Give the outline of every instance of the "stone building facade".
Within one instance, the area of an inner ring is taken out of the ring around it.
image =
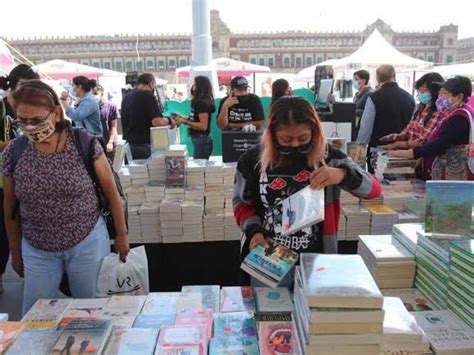
[[[374,30],[378,29],[385,38],[401,52],[420,59],[445,64],[460,61],[472,60],[474,56],[474,38],[458,41],[458,27],[454,25],[441,26],[436,32],[396,32],[380,19],[369,25],[361,32],[313,32],[297,31],[257,33],[233,33],[222,20],[217,10],[211,10],[212,45],[214,57],[226,57],[271,67],[275,72],[295,72],[312,65],[330,59],[348,56],[357,49]],[[68,38],[52,37],[47,38],[7,39],[7,41],[36,64],[55,59],[61,59],[119,71],[132,72],[150,71],[161,77],[172,79],[176,68],[189,65],[191,58],[191,36],[187,34],[143,34],[139,35],[89,36]]]

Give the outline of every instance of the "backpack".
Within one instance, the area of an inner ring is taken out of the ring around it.
[[[116,237],[116,232],[112,214],[109,204],[103,192],[95,172],[93,165],[93,161],[94,145],[97,138],[86,133],[86,129],[72,127],[71,129],[73,133],[75,145],[82,159],[86,169],[92,181],[98,201],[100,213],[105,219],[110,238],[113,239]],[[14,170],[23,152],[26,148],[28,143],[28,138],[25,136],[18,136],[12,143],[12,166]],[[116,187],[121,199],[126,225],[128,231],[128,203],[122,188],[118,174],[114,170],[112,166],[111,161],[107,159],[112,172]]]

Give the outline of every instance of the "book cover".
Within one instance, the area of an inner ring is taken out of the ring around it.
[[[19,355],[23,354],[32,355],[40,355],[49,354],[49,353],[55,344],[61,333],[61,331],[53,328],[36,328],[32,329],[24,329],[17,335],[14,341],[5,354],[8,355]]]
[[[128,330],[122,335],[119,346],[118,355],[131,355],[135,354],[139,355],[150,354],[150,355],[154,353],[158,335],[159,330],[155,329],[143,329],[133,328]]]
[[[202,309],[202,295],[199,293],[181,293],[178,299],[176,306],[176,313],[180,313],[185,312],[191,310],[198,310]]]
[[[157,347],[156,354],[188,354],[204,355],[207,348],[207,336],[205,327],[199,326],[174,325],[176,326],[163,327],[160,332]],[[184,346],[184,350],[180,350],[183,348]]]
[[[168,343],[162,345],[158,344],[154,355],[204,355],[205,351],[202,344],[196,345],[173,345]]]
[[[0,354],[3,354],[6,350],[12,343],[17,335],[25,328],[25,323],[21,322],[0,322]]]
[[[108,302],[110,298],[97,298],[93,299],[74,299],[63,315],[60,321],[61,326],[63,326],[72,320],[85,320],[89,319],[92,320],[100,318],[100,317]]]
[[[255,302],[253,288],[248,286],[244,286],[242,287],[223,287],[221,291],[221,295],[220,300],[221,300],[220,311],[221,313],[232,312],[240,312],[244,311],[255,312]]]
[[[409,314],[400,298],[394,297],[384,297],[384,303],[383,308],[385,312],[385,316],[383,322],[383,334],[382,338],[384,343],[417,343],[421,343],[423,340],[423,334],[412,315]]]
[[[258,332],[260,354],[265,355],[270,355],[291,354],[291,351],[293,327],[292,322],[260,322]]]
[[[213,314],[212,309],[208,309],[204,310],[188,310],[188,311],[176,314],[175,325],[203,326],[206,330],[207,337],[209,340],[212,336]]]
[[[254,336],[249,337],[235,337],[215,338],[211,339],[209,347],[209,355],[223,355],[236,354],[249,355],[259,355],[258,339]]]
[[[182,286],[182,293],[197,293],[201,294],[202,298],[202,309],[210,309],[214,312],[219,312],[220,298],[220,286],[216,285],[195,285],[191,286]]]
[[[255,248],[251,250],[242,263],[241,268],[249,274],[258,278],[262,275],[272,281],[274,281],[278,284],[291,269],[294,266],[298,259],[298,254],[287,248],[269,239],[269,247],[265,249],[262,245],[257,245]],[[269,286],[273,286],[272,282]]]
[[[362,259],[359,255],[348,255],[326,254],[303,253],[301,256],[301,270],[304,292],[310,307],[330,307],[382,309],[383,303],[383,297],[371,274]]]
[[[55,327],[65,312],[72,302],[72,299],[39,299],[27,313],[23,318],[23,320],[26,324],[27,327]]]
[[[320,190],[313,190],[308,186],[286,198],[282,203],[282,236],[290,235],[309,226],[316,224],[324,220],[324,189]]]
[[[425,206],[425,232],[442,235],[453,235],[463,237],[470,237],[471,231],[471,222],[474,182],[464,181],[427,181],[426,185]]]
[[[180,296],[179,292],[162,292],[158,293],[149,293],[142,309],[141,314],[147,315],[154,314],[171,314],[176,313],[176,308],[178,300]]]
[[[408,312],[412,312],[425,311],[433,310],[434,306],[430,303],[428,299],[422,295],[417,289],[413,288],[409,289],[392,289],[382,290],[384,297],[396,297],[400,298]]]
[[[257,335],[256,330],[256,325],[254,315],[252,312],[236,312],[232,313],[220,313],[214,314],[214,338],[225,337],[251,337]]]
[[[166,181],[167,185],[178,186],[183,186],[185,177],[185,158],[182,157],[166,156],[165,160],[166,168]]]
[[[155,329],[160,329],[164,326],[169,326],[175,324],[175,320],[176,314],[141,314],[136,317],[133,326],[134,328]]]
[[[283,288],[281,287],[272,289],[264,287],[255,288],[256,301],[257,313],[289,313],[293,312],[294,308],[293,302],[288,288]]]
[[[111,297],[109,301],[105,307],[100,313],[100,318],[104,319],[108,319],[122,317],[136,317],[141,311],[147,296],[115,296],[117,295]]]
[[[110,334],[112,325],[110,320],[71,320],[66,326],[51,352],[51,354],[68,354],[72,355],[89,354],[101,354],[107,340]]]

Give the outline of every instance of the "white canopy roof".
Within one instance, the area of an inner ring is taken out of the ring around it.
[[[218,76],[248,76],[254,73],[263,72],[269,72],[272,70],[268,67],[254,64],[223,57],[212,60],[212,65],[214,66]],[[176,69],[176,75],[179,77],[188,77],[191,70],[191,66],[187,66]]]
[[[12,55],[5,42],[0,38],[0,74],[8,74],[10,71],[15,65],[14,59]]]
[[[474,62],[470,62],[472,63],[466,63],[446,65],[436,66],[433,69],[433,71],[438,72],[446,78],[448,78],[455,75],[461,75],[469,77],[474,80]]]
[[[71,79],[76,76],[81,75],[88,77],[90,79],[94,78],[97,79],[98,77],[105,76],[111,77],[112,76],[125,77],[126,73],[105,69],[90,66],[77,63],[64,61],[57,59],[36,65],[35,67],[40,74],[44,74],[54,79]]]
[[[312,66],[306,68],[302,70],[296,74],[295,79],[301,81],[306,81],[304,80],[310,81],[314,80],[315,71],[316,67],[321,66],[327,66],[325,65],[333,66],[340,62],[342,60],[340,59],[331,59],[326,61],[325,61]]]

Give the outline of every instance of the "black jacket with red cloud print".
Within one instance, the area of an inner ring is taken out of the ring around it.
[[[290,166],[275,168],[269,168],[265,174],[260,174],[260,167],[261,145],[246,152],[240,159],[238,163],[234,188],[233,199],[234,216],[243,233],[242,246],[242,258],[248,253],[250,239],[256,233],[261,231],[281,244],[290,248],[296,252],[314,252],[337,253],[337,233],[340,211],[340,192],[341,188],[360,198],[371,199],[379,196],[381,192],[381,185],[377,179],[362,169],[342,152],[328,145],[325,162],[329,167],[346,168],[347,174],[343,181],[338,185],[329,186],[325,188],[325,221],[288,236],[281,236],[282,224],[282,201],[286,198],[310,184],[310,175],[315,168],[308,166],[306,159],[293,159]]]

